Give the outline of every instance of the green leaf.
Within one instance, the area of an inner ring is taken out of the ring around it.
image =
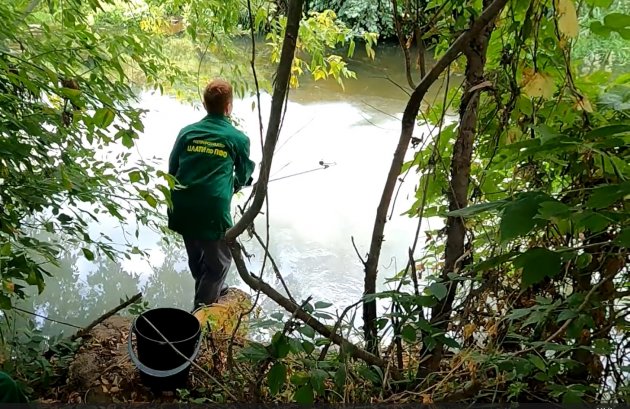
[[[298,388],[294,394],[294,399],[297,403],[306,404],[312,404],[314,401],[314,396],[312,387],[309,383],[305,385]]]
[[[316,369],[311,370],[310,376],[310,380],[313,390],[317,394],[322,395],[324,392],[324,382],[328,377],[328,373],[321,369]]]
[[[104,129],[111,125],[115,118],[115,113],[112,109],[108,108],[100,108],[95,111],[93,118],[93,123],[98,127]]]
[[[530,362],[538,369],[542,371],[546,371],[546,365],[543,359],[537,355],[530,355],[529,358]]]
[[[600,186],[594,189],[593,190],[591,195],[588,200],[586,205],[591,208],[606,208],[608,207],[623,197],[630,194],[630,182],[626,182],[621,184]]]
[[[142,197],[152,208],[156,208],[158,203],[157,199],[150,193],[147,191],[145,191],[144,190],[139,192]]]
[[[507,203],[505,200],[498,201],[478,204],[466,207],[462,209],[457,210],[446,213],[446,216],[453,217],[464,217],[464,218],[473,216],[492,210],[499,209]]]
[[[439,300],[442,300],[447,295],[448,291],[447,286],[442,283],[432,283],[426,290],[428,293],[434,296]]]
[[[82,248],[82,251],[85,257],[88,261],[92,261],[96,258],[95,257],[94,253],[90,250],[86,248]]]
[[[327,302],[319,301],[314,304],[315,309],[324,309],[329,307],[333,305],[334,304]]]
[[[290,346],[288,340],[286,336],[279,332],[274,335],[272,339],[272,345],[271,343],[272,350],[272,354],[275,358],[280,359],[285,358],[290,351]]]
[[[315,334],[315,332],[313,328],[308,325],[304,324],[306,325],[301,326],[298,331],[305,336],[309,338],[314,338]]]
[[[259,362],[265,359],[270,358],[269,352],[267,351],[266,347],[261,344],[252,342],[246,347],[241,350],[241,355],[250,361]]]
[[[280,362],[276,362],[272,367],[268,373],[267,379],[271,394],[275,396],[281,390],[284,385],[286,380],[287,370],[284,364]]]
[[[592,259],[593,258],[591,254],[587,253],[583,253],[578,256],[576,260],[576,266],[581,269],[585,268],[591,263]]]
[[[522,195],[514,201],[506,205],[502,214],[500,225],[500,234],[502,244],[510,240],[527,234],[535,227],[544,221],[534,218],[538,213],[538,208],[539,204],[549,200],[549,196],[536,192],[529,192]]]
[[[281,322],[285,321],[284,320],[284,314],[281,312],[276,312],[272,314],[271,313],[270,317]]]
[[[129,172],[129,178],[131,183],[136,183],[140,182],[141,178],[141,172],[137,171],[131,171],[133,172]]]
[[[57,216],[57,217],[60,222],[65,223],[70,222],[72,219],[72,217],[67,215],[63,213],[62,213]]]
[[[305,352],[304,348],[299,340],[294,338],[290,338],[289,341],[290,351],[295,354],[297,354]]]
[[[522,327],[523,328],[533,324],[539,325],[541,323],[545,316],[545,312],[543,311],[538,310],[533,312],[532,313],[528,318],[528,319],[523,322]]]
[[[415,328],[411,325],[407,324],[402,328],[401,335],[402,339],[409,343],[412,343],[416,341],[417,337],[417,333]]]
[[[12,246],[10,242],[5,242],[0,249],[0,256],[3,257],[7,257],[11,255]]]
[[[579,227],[583,227],[591,232],[596,233],[602,231],[608,227],[613,222],[601,214],[593,212],[584,212],[576,218],[576,225]]]
[[[522,318],[531,314],[532,310],[531,308],[524,308],[522,309],[515,309],[505,318],[512,320],[516,320]]]
[[[604,17],[604,25],[611,28],[616,30],[625,28],[630,26],[630,15],[619,13],[611,13]]]
[[[532,248],[523,253],[515,259],[513,263],[516,268],[522,268],[522,282],[525,287],[528,287],[539,282],[543,281],[545,277],[554,277],[560,272],[562,260],[560,254],[550,250],[542,248]]]
[[[587,0],[587,4],[588,4],[592,7],[596,7],[607,8],[611,6],[614,0]]]
[[[296,373],[291,376],[290,381],[291,384],[298,387],[309,383],[310,379],[311,378],[307,375],[303,373]]]
[[[345,364],[341,363],[339,367],[335,373],[334,377],[334,381],[336,386],[338,389],[342,389],[345,387],[346,377],[347,377]]]
[[[630,227],[625,227],[627,228],[622,229],[615,239],[614,242],[619,245],[626,248],[630,248]]]
[[[567,392],[563,394],[562,401],[562,403],[566,405],[577,404],[583,403],[581,396],[583,396],[583,393],[572,390],[568,390]]]
[[[3,293],[0,293],[0,309],[5,310],[10,310],[12,307],[12,303],[10,297],[9,297]]]
[[[535,126],[534,128],[540,135],[540,139],[542,144],[544,144],[558,137],[560,135],[559,134],[555,132],[552,128],[545,124],[540,124],[542,125]]]
[[[538,212],[539,217],[546,220],[551,220],[558,217],[563,218],[568,217],[571,213],[571,209],[566,205],[558,201],[550,201],[541,203]]]
[[[379,384],[381,380],[378,374],[370,367],[365,366],[361,366],[357,371],[360,376],[365,379],[370,381],[375,384]]]
[[[308,341],[303,341],[302,343],[302,347],[304,351],[308,354],[310,354],[314,351],[315,347],[314,344]]]
[[[596,22],[591,23],[589,27],[592,32],[596,35],[606,38],[610,36],[612,29],[611,29],[600,22],[598,21],[594,21]]]
[[[441,342],[446,346],[452,348],[457,349],[461,348],[460,344],[454,339],[449,337],[444,336],[442,337],[441,338]]]
[[[616,135],[621,133],[630,132],[630,125],[610,125],[604,126],[590,131],[585,135],[586,139],[596,139]]]
[[[610,342],[606,339],[595,339],[593,342],[593,350],[596,354],[601,355],[607,355],[612,353],[613,352],[613,348]]]
[[[475,265],[472,270],[474,272],[486,271],[511,260],[512,258],[521,253],[515,252],[511,252],[503,254],[487,259]]]
[[[579,315],[573,310],[563,310],[559,315],[557,321],[558,323],[563,322],[569,319],[573,319]]]

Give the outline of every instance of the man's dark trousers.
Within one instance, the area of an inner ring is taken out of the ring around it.
[[[213,241],[201,240],[184,237],[184,241],[188,256],[188,263],[195,282],[195,291],[194,308],[215,303],[218,299],[221,293],[232,259],[227,243],[223,240]]]

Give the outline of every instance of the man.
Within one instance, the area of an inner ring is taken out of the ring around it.
[[[195,281],[194,308],[215,303],[227,287],[223,287],[232,259],[229,249],[224,239],[225,232],[233,225],[230,211],[232,195],[243,187],[251,185],[255,164],[249,159],[250,143],[248,137],[233,126],[229,119],[232,111],[233,93],[231,85],[225,81],[216,79],[208,84],[203,93],[203,104],[207,114],[203,119],[182,129],[177,138],[169,159],[169,173],[177,179],[181,187],[173,190],[171,195],[173,206],[169,211],[169,228],[182,235],[187,250],[189,267]]]

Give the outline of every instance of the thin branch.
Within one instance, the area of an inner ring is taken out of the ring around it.
[[[129,306],[139,301],[142,297],[142,293],[139,293],[134,296],[106,313],[102,315],[87,326],[81,330],[71,337],[72,342],[73,341],[79,338],[85,337],[95,326],[101,323],[110,317]]]
[[[391,0],[393,9],[393,13],[394,25],[397,37],[398,37],[401,50],[403,51],[404,56],[406,77],[410,88],[414,89],[416,86],[413,80],[411,73],[411,60],[409,50],[406,44],[404,39],[400,20],[398,14],[398,7],[397,0]]]
[[[356,307],[357,306],[361,303],[361,300],[358,301],[346,307],[342,313],[339,317],[332,330],[332,334],[336,334],[342,322],[346,315],[351,309]],[[325,345],[320,354],[318,361],[323,361],[325,358],[329,349],[331,344],[326,344],[328,345]]]
[[[357,247],[353,236],[351,236],[351,241],[355,251],[359,259],[365,267],[365,261],[363,257],[361,256]]]

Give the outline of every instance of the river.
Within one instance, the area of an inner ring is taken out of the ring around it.
[[[400,131],[400,121],[408,96],[396,83],[406,88],[402,55],[396,46],[382,45],[377,48],[377,59],[373,63],[359,49],[348,67],[356,71],[358,79],[345,81],[345,91],[332,80],[314,82],[302,77],[300,88],[291,91],[285,119],[272,168],[272,179],[316,168],[321,160],[334,165],[326,169],[272,182],[269,187],[270,252],[277,262],[291,292],[298,301],[312,295],[313,300],[332,303],[331,311],[342,309],[360,298],[363,290],[363,269],[350,241],[353,236],[362,256],[368,251],[376,209]],[[83,326],[118,304],[121,299],[141,291],[151,307],[173,306],[189,310],[192,306],[193,281],[187,268],[185,253],[180,246],[162,244],[160,234],[144,229],[139,238],[140,247],[148,249],[151,255],[148,262],[136,257],[117,264],[101,257],[89,263],[77,249],[69,249],[60,260],[61,266],[53,269],[44,292],[18,305],[48,317]],[[167,170],[167,158],[179,129],[203,116],[200,107],[182,103],[172,97],[143,92],[140,105],[149,110],[145,122],[145,130],[134,153],[138,158],[156,157],[162,169]],[[405,266],[408,249],[415,236],[416,220],[401,215],[413,203],[416,180],[412,174],[401,188],[391,220],[387,222],[379,270],[379,290],[391,288],[383,282]],[[261,151],[257,112],[252,110],[253,97],[235,101],[234,113],[251,139],[252,159],[259,164]],[[104,220],[100,224],[91,226],[91,230],[107,232],[115,241],[125,242],[134,228]],[[243,241],[248,251],[256,256],[250,261],[251,271],[260,271],[263,252],[255,242],[244,235]],[[73,332],[72,328],[38,318],[40,328],[48,335]],[[443,98],[444,81],[440,80],[432,88],[426,101],[431,102]],[[251,292],[232,268],[227,283]],[[268,117],[270,96],[262,94],[263,124]],[[267,313],[279,309],[273,302],[261,297],[261,306]],[[440,219],[423,221],[423,230],[442,226]],[[267,269],[264,277],[275,287],[281,289],[271,270]],[[261,215],[256,222],[257,231],[265,235],[265,216]],[[427,131],[425,127],[418,126],[415,136]],[[357,326],[360,322],[360,310],[357,314]],[[234,203],[245,201],[241,196]],[[462,81],[457,77],[451,84]]]

